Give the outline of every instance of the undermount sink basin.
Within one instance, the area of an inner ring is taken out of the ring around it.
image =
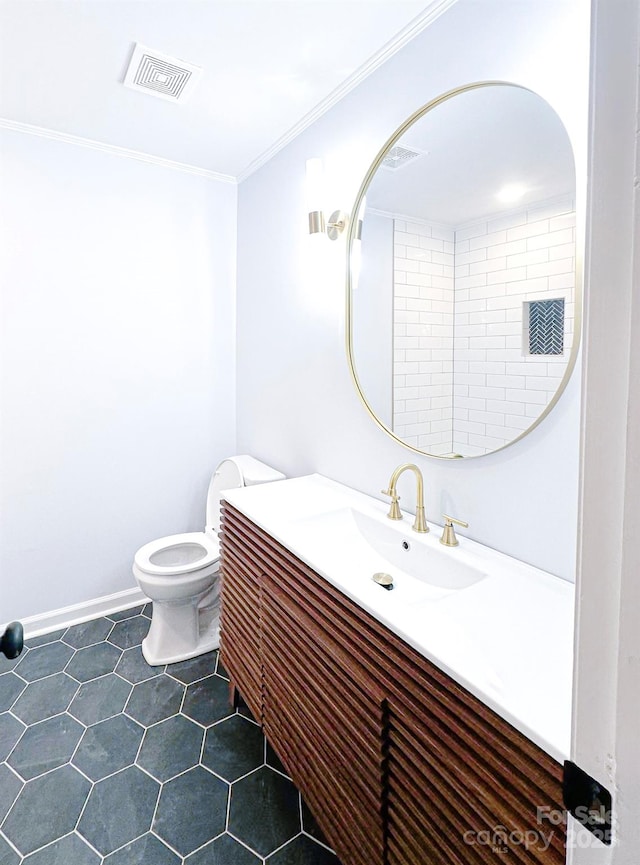
[[[415,603],[441,598],[474,585],[487,576],[484,571],[463,560],[460,548],[441,549],[435,534],[426,535],[413,532],[409,521],[391,522],[384,517],[377,517],[353,508],[343,508],[299,520],[297,525],[309,538],[313,537],[326,551],[329,547],[344,561],[353,562],[352,571],[369,579],[376,572],[385,572],[394,578],[394,600]]]

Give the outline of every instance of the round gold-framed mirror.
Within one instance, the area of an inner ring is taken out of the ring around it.
[[[522,439],[546,417],[558,401],[576,364],[581,322],[581,230],[576,224],[576,176],[571,142],[562,121],[549,103],[531,90],[509,82],[490,81],[471,84],[443,94],[414,113],[385,143],[365,176],[354,205],[347,240],[347,355],[356,390],[375,422],[398,442],[419,453],[446,459],[475,457],[498,451]]]

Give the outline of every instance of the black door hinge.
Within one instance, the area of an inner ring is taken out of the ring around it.
[[[612,841],[612,800],[611,793],[583,770],[571,761],[565,761],[564,765],[563,786],[563,797],[565,806],[575,819],[606,845],[610,845]]]

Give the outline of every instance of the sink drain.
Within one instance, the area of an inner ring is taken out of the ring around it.
[[[374,573],[372,577],[373,581],[387,590],[393,590],[393,578],[390,574],[382,572]]]

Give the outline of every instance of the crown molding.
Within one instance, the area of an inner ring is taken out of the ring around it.
[[[225,183],[237,184],[237,179],[233,176],[176,161],[139,151],[105,143],[65,133],[4,118],[0,118],[0,128],[6,129],[79,146],[117,156],[155,165]]]
[[[343,98],[384,63],[455,4],[458,0],[431,0],[428,6],[396,35],[299,121],[236,176],[224,174],[200,167],[175,161],[140,151],[109,144],[54,130],[0,117],[0,128],[7,129],[79,146],[225,183],[237,184],[250,176]]]
[[[425,9],[348,78],[291,128],[269,148],[252,161],[237,177],[237,182],[242,182],[266,163],[282,149],[325,113],[378,68],[455,4],[458,0],[433,0]]]

